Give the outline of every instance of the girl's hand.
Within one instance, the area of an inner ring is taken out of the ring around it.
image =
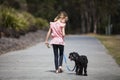
[[[46,41],[45,43],[48,48],[50,48],[49,43]]]

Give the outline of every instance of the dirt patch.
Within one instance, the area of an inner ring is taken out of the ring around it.
[[[35,32],[29,32],[29,33],[25,35],[20,37],[19,39],[13,38],[8,38],[4,37],[0,38],[0,55],[8,52],[17,50],[24,49],[28,47],[32,46],[40,42],[44,41],[46,33],[46,31],[39,30]]]

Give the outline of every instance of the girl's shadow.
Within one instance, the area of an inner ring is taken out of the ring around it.
[[[71,75],[75,75],[75,73],[73,72],[69,72],[66,74]],[[55,70],[47,70],[49,71],[45,71],[48,72],[55,73]],[[63,73],[64,73],[64,72],[63,71]],[[66,73],[66,72],[65,71],[65,73]]]
[[[50,72],[55,73],[55,70],[49,70],[45,72]]]

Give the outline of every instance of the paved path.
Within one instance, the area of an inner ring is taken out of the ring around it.
[[[69,54],[69,52],[76,51],[80,53],[78,54],[83,54],[87,55],[89,60],[88,69],[88,76],[76,76],[74,72],[67,71],[67,70],[64,63],[63,65],[64,69],[64,73],[59,74],[55,74],[54,71],[53,57],[52,48],[48,49],[44,44],[45,43],[40,43],[30,48],[23,50],[12,52],[5,54],[0,56],[0,80],[120,80],[120,68],[115,62],[110,55],[106,54],[108,53],[106,49],[104,47],[97,39],[93,37],[83,36],[79,36],[75,35],[77,36],[67,36],[66,38],[65,55],[68,56]],[[74,62],[67,60],[70,67],[71,68],[73,68],[74,64]]]

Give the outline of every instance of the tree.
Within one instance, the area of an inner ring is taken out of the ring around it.
[[[105,31],[106,27],[112,24],[113,24],[114,31],[116,27],[114,26],[117,24],[119,24],[119,20],[118,23],[115,23],[116,18],[118,21],[119,19],[115,17],[117,16],[119,17],[120,12],[119,8],[120,2],[120,0],[0,0],[0,4],[3,4],[8,6],[13,7],[16,9],[22,10],[26,10],[31,13],[35,16],[37,17],[41,17],[48,20],[49,21],[53,21],[54,18],[54,16],[55,18],[59,11],[63,10],[67,12],[69,17],[69,22],[68,20],[69,25],[69,29],[67,26],[67,30],[73,33],[105,33]],[[111,15],[111,19],[110,17]]]
[[[54,16],[56,12],[55,7],[56,1],[54,0],[49,0],[51,1],[47,0],[26,0],[28,5],[28,11],[34,15],[38,17],[41,17],[48,20],[49,21],[53,19],[53,14]]]
[[[27,5],[26,0],[0,0],[0,4],[10,7],[12,7],[16,9],[27,11]]]

